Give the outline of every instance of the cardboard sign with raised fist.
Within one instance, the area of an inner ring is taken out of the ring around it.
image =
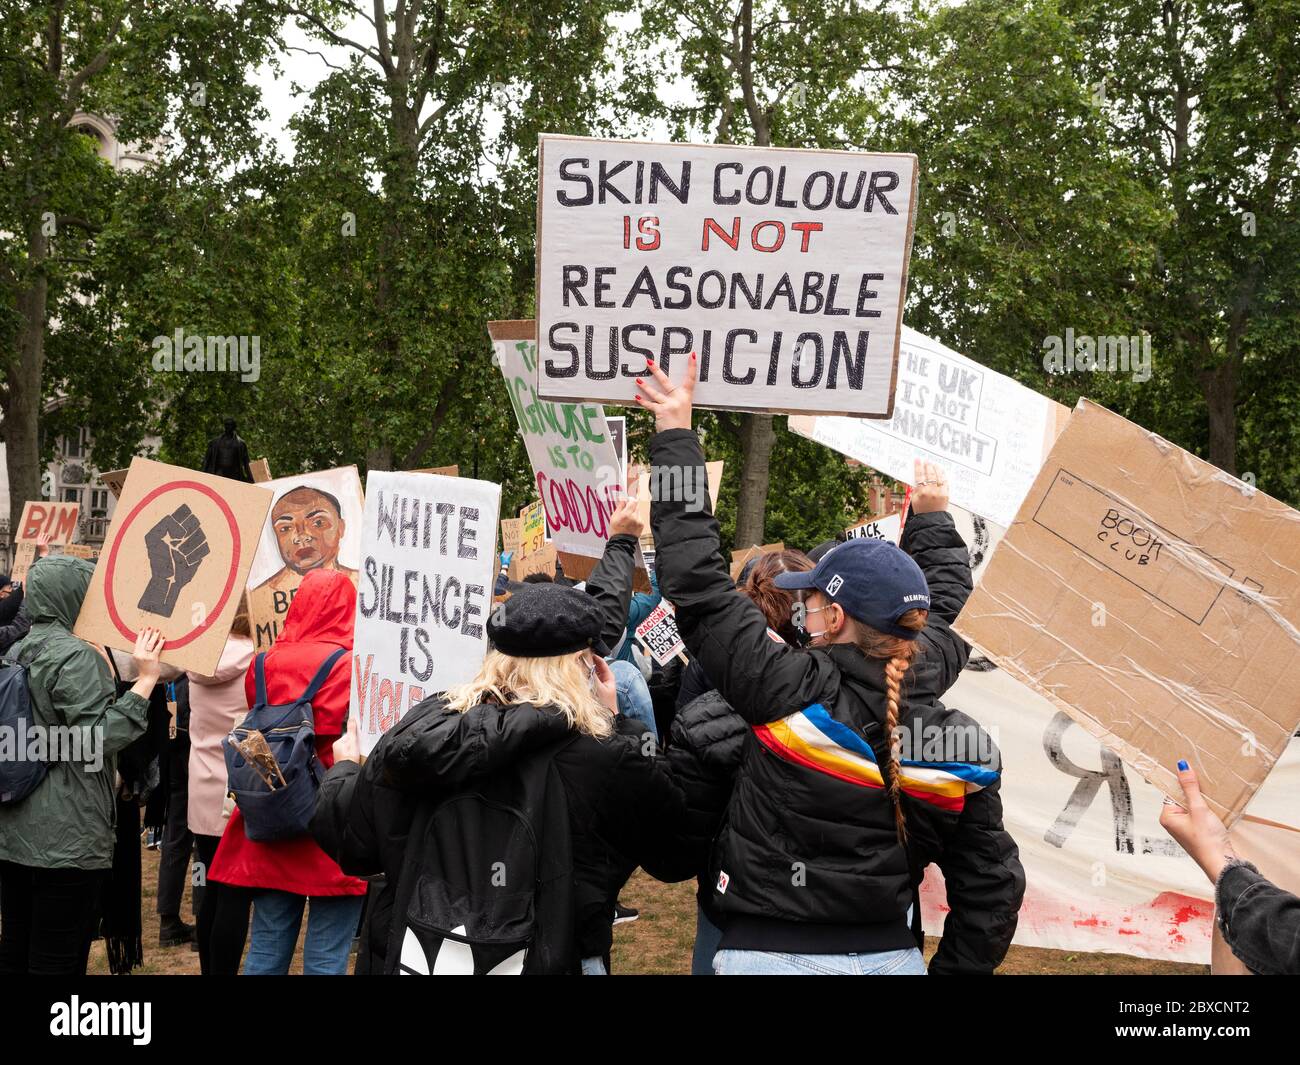
[[[140,627],[155,626],[164,634],[163,662],[208,675],[215,669],[239,604],[273,494],[268,489],[137,457],[132,464],[74,631],[79,638],[124,650],[132,649]]]

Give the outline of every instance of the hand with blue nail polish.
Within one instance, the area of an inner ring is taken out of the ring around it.
[[[1160,817],[1161,825],[1197,863],[1212,882],[1216,882],[1228,860],[1235,857],[1226,828],[1222,821],[1210,808],[1202,795],[1196,775],[1186,760],[1179,760],[1177,766],[1180,785],[1183,794],[1181,803],[1167,798]]]

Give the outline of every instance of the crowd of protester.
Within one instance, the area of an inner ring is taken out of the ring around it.
[[[618,897],[637,867],[663,882],[695,881],[697,905],[692,974],[991,974],[1009,950],[1026,884],[1016,845],[1002,824],[1000,754],[975,721],[943,702],[970,653],[952,626],[973,587],[968,552],[949,514],[942,470],[920,463],[900,545],[856,539],[758,555],[732,581],[713,511],[660,492],[650,507],[655,556],[650,593],[632,592],[643,527],[631,500],[613,513],[607,550],[584,581],[550,573],[511,583],[504,554],[483,664],[472,680],[418,703],[364,757],[348,710],[356,589],[346,574],[326,569],[306,574],[272,648],[258,656],[241,607],[213,675],[180,674],[160,664],[161,634],[142,630],[130,656],[86,643],[71,632],[94,571],[91,562],[57,555],[37,560],[23,586],[0,577],[0,652],[26,675],[34,723],[82,729],[99,738],[95,756],[52,761],[27,795],[0,803],[0,974],[84,974],[93,940],[103,937],[110,970],[124,973],[141,964],[141,832],[157,840],[159,945],[196,948],[204,975],[287,974],[301,937],[303,973],[610,973],[614,924],[634,916]],[[1211,878],[1227,944],[1256,973],[1300,972],[1300,902],[1239,860],[1184,762],[1182,802],[1168,801],[1161,821]],[[230,791],[231,738],[252,708],[302,705],[310,703],[314,812],[299,833],[271,838]],[[704,454],[691,425],[695,361],[675,387],[657,366],[637,385],[658,429],[650,443],[651,469],[703,468]],[[658,665],[642,652],[632,634],[662,598],[672,603],[688,661]],[[942,871],[949,906],[938,948],[925,960],[919,888],[929,866]],[[194,924],[181,916],[187,875],[193,885]],[[924,734],[928,750],[911,749],[904,737]]]

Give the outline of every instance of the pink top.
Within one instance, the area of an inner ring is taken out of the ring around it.
[[[189,760],[188,827],[192,833],[220,837],[224,832],[228,821],[221,815],[227,790],[227,775],[222,742],[229,732],[244,719],[248,711],[244,680],[255,651],[252,639],[231,635],[224,647],[214,676],[208,677],[189,672],[190,726],[191,751]]]

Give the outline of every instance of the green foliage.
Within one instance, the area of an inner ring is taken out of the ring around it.
[[[532,315],[537,134],[547,131],[845,148],[917,152],[922,173],[907,314],[909,324],[1067,404],[1086,394],[1201,455],[1232,454],[1269,494],[1300,502],[1300,384],[1294,372],[1300,311],[1300,114],[1300,2],[974,0],[952,4],[753,2],[753,41],[739,33],[744,2],[561,0],[391,5],[378,33],[343,42],[350,7],[341,0],[176,0],[23,4],[0,24],[0,335],[13,374],[25,319],[22,298],[38,277],[47,281],[44,438],[88,424],[101,469],[124,464],[145,436],[157,436],[161,458],[194,466],[227,414],[278,476],[306,468],[459,465],[463,473],[502,482],[506,514],[532,498],[532,477],[485,333],[487,320]],[[867,472],[788,432],[779,418],[766,507],[766,538],[808,547],[865,514]],[[283,47],[286,14],[318,44],[343,45],[349,60],[301,97],[288,159],[258,131],[265,114],[251,73],[266,62],[320,63]],[[1065,333],[1151,337],[1153,377],[1043,370],[1044,340]],[[156,371],[157,339],[183,334],[258,337],[261,376]],[[114,117],[122,142],[146,147],[156,160],[147,169],[115,172],[63,115],[70,74],[89,65],[112,37],[105,62],[81,85],[78,107]],[[706,412],[699,419],[708,455],[728,462],[719,508],[725,540],[734,535],[741,457],[736,417]],[[63,219],[44,258],[31,256],[31,228],[47,211]],[[652,427],[646,413],[629,409],[633,456],[641,458]],[[61,74],[50,73],[50,13],[61,15]],[[752,83],[738,77],[747,48]]]

